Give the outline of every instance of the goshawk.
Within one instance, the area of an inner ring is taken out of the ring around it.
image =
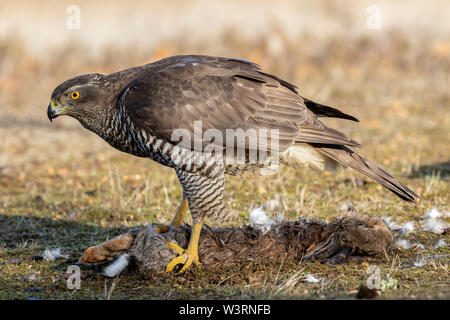
[[[179,254],[166,267],[166,271],[172,271],[177,264],[184,264],[181,273],[193,263],[198,264],[198,243],[205,216],[222,222],[227,219],[228,214],[223,205],[224,174],[239,175],[249,172],[260,174],[275,173],[278,163],[292,167],[312,167],[320,169],[333,169],[340,165],[350,167],[371,178],[404,200],[414,202],[418,196],[392,176],[351,149],[360,145],[340,132],[326,126],[320,121],[319,117],[331,117],[358,121],[357,119],[336,109],[316,103],[300,96],[295,86],[273,75],[262,72],[258,65],[244,60],[198,55],[172,56],[150,64],[120,71],[109,75],[93,74],[80,75],[62,83],[53,91],[47,112],[50,120],[64,114],[74,117],[86,128],[97,134],[118,150],[137,156],[150,158],[163,165],[174,168],[183,189],[183,200],[171,224],[175,226],[181,225],[188,205],[193,219],[193,226],[189,244],[186,250],[173,243],[167,244]],[[236,132],[250,133],[240,142]],[[257,161],[251,161],[250,156],[258,148]],[[207,146],[212,146],[214,151],[206,155]],[[231,132],[237,139],[228,139]]]

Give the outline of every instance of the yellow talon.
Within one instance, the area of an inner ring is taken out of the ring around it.
[[[183,254],[181,255],[180,255],[171,260],[166,266],[165,271],[168,272],[172,272],[177,265],[180,264],[185,264],[188,258],[188,256],[187,254]]]
[[[179,246],[179,245],[174,242],[170,241],[171,242],[167,242],[166,245],[170,248],[174,250],[178,255],[182,255],[183,254],[185,250]]]
[[[155,225],[153,226],[157,232],[159,234],[168,232],[171,228],[171,226],[182,226],[183,224],[184,217],[187,211],[188,207],[188,202],[184,195],[181,203],[178,208],[176,213],[170,225]]]
[[[185,250],[173,242],[168,242],[167,245],[172,249],[177,252],[178,256],[171,260],[166,266],[165,271],[168,272],[172,272],[179,263],[184,265],[179,272],[182,273],[193,264],[199,265],[200,264],[198,252],[198,244],[201,231],[202,227],[202,223],[196,223],[192,229],[192,231],[189,243],[187,250]]]

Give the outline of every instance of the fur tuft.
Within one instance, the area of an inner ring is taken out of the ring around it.
[[[129,263],[129,255],[127,254],[122,254],[112,263],[103,269],[102,274],[107,277],[114,277],[118,275],[127,268],[127,267]]]

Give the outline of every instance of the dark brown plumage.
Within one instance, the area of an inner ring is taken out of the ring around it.
[[[227,141],[218,139],[211,140],[202,136],[196,137],[195,123],[201,120],[202,132],[213,129],[224,137],[229,129],[255,130],[255,138],[259,140],[265,128],[278,130],[278,137],[267,136],[267,145],[259,148],[277,155],[282,164],[294,167],[334,168],[338,164],[350,167],[373,179],[406,201],[415,201],[417,195],[379,167],[363,158],[350,148],[361,145],[340,132],[328,127],[320,121],[319,117],[332,117],[358,121],[357,119],[336,109],[316,103],[300,96],[295,86],[275,76],[262,72],[256,64],[244,60],[196,55],[171,57],[144,66],[132,68],[108,75],[93,74],[78,76],[63,83],[54,90],[51,103],[47,109],[50,120],[63,113],[77,118],[83,126],[99,135],[115,148],[140,157],[148,157],[164,165],[174,168],[183,188],[183,197],[187,199],[194,223],[195,236],[185,254],[187,267],[192,261],[191,256],[198,258],[196,245],[204,217],[225,220],[228,216],[223,206],[224,174],[242,174],[248,171],[266,175],[275,164],[272,160],[255,164],[248,163],[232,165],[216,158],[202,158],[203,154],[196,149],[194,141],[181,141],[173,134],[181,129],[199,139],[202,146],[214,145],[224,152]],[[253,147],[247,139],[243,147],[235,140],[232,148],[244,148],[249,153]],[[182,217],[177,214],[177,224]],[[181,258],[175,262],[183,263]]]

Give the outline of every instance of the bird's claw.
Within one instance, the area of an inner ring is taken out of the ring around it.
[[[172,260],[166,265],[165,272],[172,272],[179,263],[184,265],[178,273],[182,273],[188,269],[192,264],[198,265],[200,264],[199,259],[198,252],[191,252],[182,248],[177,244],[173,242],[167,242],[167,246],[175,251],[179,255]]]
[[[172,229],[172,226],[168,225],[153,225],[154,228],[158,234],[160,234],[168,232]]]

